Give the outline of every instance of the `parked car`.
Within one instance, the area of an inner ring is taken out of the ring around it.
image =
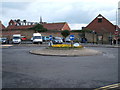
[[[33,37],[32,36],[30,40],[33,41]]]
[[[45,39],[45,41],[49,41],[50,40],[48,36],[46,36]]]
[[[42,44],[43,43],[43,39],[41,34],[39,33],[33,33],[33,38],[32,42],[34,43],[38,43]]]
[[[43,41],[46,42],[44,41],[49,41],[50,40],[48,36],[42,36]]]
[[[15,44],[20,44],[21,42],[21,34],[13,34],[12,43]]]
[[[9,42],[8,38],[3,37],[5,38],[0,38],[0,44],[9,44]]]
[[[21,40],[23,40],[23,41],[28,39],[24,36],[21,36]]]
[[[66,39],[65,37],[65,42],[70,42],[71,41],[69,37],[67,37]]]
[[[62,38],[60,37],[54,37],[52,41],[54,45],[55,44],[62,44],[63,42]]]

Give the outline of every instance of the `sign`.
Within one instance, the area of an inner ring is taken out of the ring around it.
[[[117,35],[119,34],[119,31],[115,31],[114,34]]]
[[[51,35],[49,35],[49,39],[52,40],[53,38],[53,36]]]
[[[102,40],[103,37],[102,36],[98,36],[98,40]]]
[[[70,35],[70,40],[74,40],[74,35]]]

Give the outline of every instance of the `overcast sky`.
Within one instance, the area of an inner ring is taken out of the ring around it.
[[[82,26],[86,26],[88,24],[99,14],[101,14],[114,24],[116,23],[116,11],[118,7],[118,1],[120,0],[19,0],[3,0],[1,1],[0,2],[0,12],[2,13],[2,17],[0,14],[0,19],[5,26],[7,26],[9,21],[12,19],[19,19],[23,20],[39,22],[40,18],[41,15],[44,22],[47,22],[51,23],[54,22],[66,22],[70,25],[71,29],[81,29]]]

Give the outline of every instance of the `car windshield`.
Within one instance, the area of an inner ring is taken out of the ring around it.
[[[27,38],[25,36],[21,36],[21,38]]]
[[[20,39],[20,37],[13,37],[13,39]]]
[[[60,37],[55,37],[55,39],[59,40],[63,39]]]
[[[33,39],[41,39],[41,36],[34,36]]]
[[[6,40],[6,38],[2,38],[2,40]]]

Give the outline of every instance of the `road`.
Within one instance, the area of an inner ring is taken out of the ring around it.
[[[109,48],[91,47],[91,49],[99,50],[105,53],[102,54],[104,55],[91,56],[71,57],[48,56],[43,56],[30,54],[29,51],[31,50],[43,48],[45,47],[35,46],[37,47],[31,46],[15,46],[8,48],[4,48],[2,51],[2,73],[3,77],[2,78],[2,82],[3,88],[95,88],[111,84],[117,83],[118,81],[118,48]]]

